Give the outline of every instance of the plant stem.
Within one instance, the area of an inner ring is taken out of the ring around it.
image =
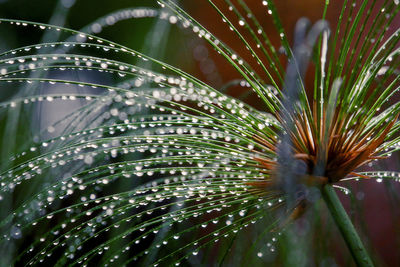
[[[332,186],[328,184],[322,188],[322,194],[327,206],[347,245],[357,265],[362,267],[367,266],[374,266],[366,250],[363,245],[361,240],[356,231],[351,221],[341,203]]]

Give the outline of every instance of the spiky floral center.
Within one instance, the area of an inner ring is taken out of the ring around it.
[[[356,169],[374,160],[384,158],[377,155],[381,152],[379,148],[398,117],[377,129],[368,130],[366,125],[361,122],[355,123],[350,127],[346,126],[350,123],[344,119],[339,120],[337,114],[341,111],[337,109],[333,120],[329,128],[328,138],[324,141],[323,131],[326,122],[324,117],[319,125],[314,120],[310,121],[304,113],[302,114],[297,113],[294,120],[294,126],[291,131],[288,127],[284,127],[287,133],[290,137],[294,160],[300,160],[305,163],[306,169],[304,173],[298,175],[298,181],[306,185],[321,186],[327,183],[336,183],[343,179],[349,175],[357,176],[363,178],[368,178],[367,176],[356,173]],[[268,158],[258,157],[254,157],[261,167],[262,172],[266,174],[266,180],[257,182],[251,184],[257,187],[279,186],[282,182],[278,180],[278,171],[279,165],[277,161]],[[259,137],[255,137],[257,141],[268,147],[277,153],[277,140],[265,140]],[[316,173],[316,166],[322,162],[324,165],[324,173]],[[278,118],[284,126],[284,120]]]

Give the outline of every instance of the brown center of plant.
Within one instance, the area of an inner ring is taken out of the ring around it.
[[[324,140],[323,131],[326,118],[322,118],[321,122],[318,126],[315,116],[311,123],[305,114],[298,114],[294,120],[294,130],[286,131],[290,136],[294,159],[303,161],[307,167],[306,172],[298,177],[297,181],[308,186],[315,186],[320,187],[328,183],[336,183],[350,175],[362,178],[368,178],[370,177],[353,172],[358,168],[374,160],[385,158],[377,156],[380,151],[378,148],[382,143],[397,119],[398,115],[391,121],[377,129],[367,130],[365,124],[361,121],[355,124],[351,127],[347,127],[348,120],[344,119],[338,120],[337,113],[341,110],[337,110],[330,127],[327,140]],[[279,188],[282,182],[278,180],[278,170],[279,166],[277,161],[268,158],[260,157],[255,157],[261,172],[266,174],[265,180],[248,183],[258,189],[275,188]],[[277,153],[277,140],[267,140],[255,135],[255,139],[271,150]],[[324,175],[315,175],[315,170],[318,162],[322,160],[325,164]],[[285,125],[280,117],[277,116],[282,125]]]

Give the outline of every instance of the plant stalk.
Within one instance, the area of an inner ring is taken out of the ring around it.
[[[341,203],[332,186],[328,184],[322,187],[322,194],[325,201],[329,210],[345,241],[352,255],[354,260],[358,266],[363,267],[369,266],[374,266],[366,250],[351,221]]]

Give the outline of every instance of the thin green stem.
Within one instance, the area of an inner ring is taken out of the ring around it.
[[[362,267],[367,266],[374,266],[366,250],[363,245],[361,240],[356,231],[351,221],[341,203],[332,186],[330,185],[325,185],[322,189],[322,194],[326,204],[347,245],[357,265]]]

